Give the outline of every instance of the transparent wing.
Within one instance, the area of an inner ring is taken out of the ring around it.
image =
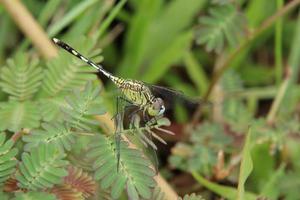
[[[188,109],[192,109],[190,110],[197,108],[199,105],[205,103],[200,99],[190,98],[184,95],[184,93],[180,91],[175,90],[170,88],[154,85],[148,85],[154,96],[159,97],[163,99],[166,107],[169,109],[173,108],[177,102],[178,103],[183,105]]]

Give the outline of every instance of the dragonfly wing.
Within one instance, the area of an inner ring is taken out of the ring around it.
[[[163,99],[166,106],[169,109],[174,107],[176,103],[182,104],[189,109],[195,109],[199,104],[203,103],[203,101],[199,99],[190,98],[184,95],[185,94],[181,91],[178,91],[170,88],[154,85],[150,85],[149,87],[152,92],[154,96],[159,97]]]

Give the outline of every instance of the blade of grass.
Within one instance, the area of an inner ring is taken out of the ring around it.
[[[127,1],[128,0],[121,0],[110,12],[109,14],[105,19],[99,29],[95,34],[94,36],[97,41],[103,34],[107,29],[112,22],[123,7]]]
[[[152,62],[150,66],[147,70],[143,75],[141,79],[149,83],[153,83],[161,78],[167,71],[171,66],[171,65],[180,60],[189,46],[193,38],[193,32],[191,31],[190,31],[180,34],[173,43],[168,46],[170,47],[163,52]]]
[[[39,22],[41,26],[45,26],[49,20],[50,19],[52,18],[54,14],[57,10],[58,6],[61,4],[62,0],[49,0],[51,1],[47,1],[46,5],[43,8],[43,9],[40,14],[38,18],[38,22]]]
[[[139,5],[138,5],[134,15],[132,16],[130,25],[125,38],[124,52],[124,56],[122,60],[118,69],[117,73],[123,77],[128,77],[133,78],[139,69],[144,58],[145,50],[147,46],[147,39],[149,32],[151,24],[157,12],[160,8],[161,2],[157,0],[143,0],[145,1],[140,1]]]
[[[275,50],[274,55],[275,53],[275,63],[276,79],[276,83],[279,84],[281,83],[282,79],[283,70],[282,61],[282,25],[283,19],[281,18],[276,22],[275,31]],[[283,0],[276,0],[277,5],[277,9],[280,10],[282,8],[283,4]]]
[[[203,71],[203,66],[199,63],[197,61],[195,57],[191,51],[189,51],[185,53],[184,60],[185,66],[188,74],[196,86],[198,90],[198,94],[200,94],[200,96],[207,90],[209,82],[204,70]]]
[[[83,1],[78,4],[72,9],[60,20],[56,23],[49,27],[49,29],[47,30],[49,37],[53,37],[54,36],[71,23],[72,23],[75,18],[76,18],[81,14],[87,9],[99,1],[97,0],[85,0],[87,1]]]
[[[263,187],[261,191],[261,196],[263,196],[272,199],[278,199],[279,197],[279,186],[278,188],[279,182],[283,179],[281,178],[285,175],[284,171],[285,167],[285,164],[281,164],[280,166],[270,178],[266,184]]]
[[[13,28],[13,24],[11,20],[7,14],[6,16],[3,12],[1,15],[0,27],[1,25],[0,34],[0,64],[4,63],[5,59],[6,61],[5,54],[5,49],[7,44],[6,42],[11,34],[12,35],[13,31],[14,33]]]
[[[207,180],[195,171],[192,171],[191,173],[193,177],[197,180],[197,182],[210,190],[215,193],[226,199],[232,200],[236,200],[237,194],[238,193],[237,189],[232,187],[220,185]],[[246,192],[245,195],[245,200],[253,200],[257,199],[257,195],[249,192]]]
[[[240,167],[239,179],[238,186],[237,200],[244,200],[245,198],[245,183],[250,174],[253,169],[253,165],[250,152],[251,148],[250,144],[251,136],[251,128],[249,128],[245,142],[243,149],[242,155],[242,159]]]
[[[136,15],[134,15],[131,21],[130,28],[126,39],[125,50],[124,48],[125,55],[118,70],[118,74],[124,77],[137,78],[146,71],[151,71],[156,59],[160,59],[161,55],[167,51],[168,51],[170,44],[173,44],[178,37],[184,32],[185,32],[192,23],[196,15],[207,1],[205,0],[185,0],[187,1],[178,0],[170,1],[166,3],[160,0],[145,0],[133,5],[137,10]]]
[[[64,37],[62,38],[67,38],[71,40],[71,38],[77,39],[78,35],[88,35],[86,34],[90,31],[94,24],[98,19],[99,15],[102,15],[101,11],[103,10],[98,8],[103,8],[104,5],[103,4],[104,1],[101,2],[98,2],[93,6],[89,8],[85,11],[84,15],[82,15],[75,20],[74,21],[68,30],[68,32],[62,36]],[[104,12],[103,15],[105,14]]]

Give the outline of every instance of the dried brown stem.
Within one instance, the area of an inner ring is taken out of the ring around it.
[[[0,4],[1,2],[20,28],[33,43],[38,49],[41,54],[47,59],[49,59],[57,55],[57,49],[48,38],[46,34],[42,29],[37,22],[19,0],[0,0]],[[178,198],[176,193],[168,183],[164,179],[159,173],[154,177],[157,182],[163,193],[164,192],[167,199],[173,200]],[[102,125],[103,124],[107,131],[113,134],[114,125],[110,115],[107,114],[99,117],[98,118]],[[133,146],[133,144],[130,145]]]
[[[48,38],[46,34],[41,27],[35,20],[31,14],[22,3],[18,0],[0,0],[0,3],[2,3],[7,12],[8,12],[15,22],[26,36],[28,37],[39,50],[39,51],[44,58],[51,58],[56,56],[57,52],[56,48]]]
[[[23,133],[22,131],[17,131],[19,132],[15,132],[12,136],[11,138],[14,142],[18,142],[16,141],[20,140],[18,139],[22,137]]]

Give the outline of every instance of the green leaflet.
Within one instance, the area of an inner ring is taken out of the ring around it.
[[[91,145],[91,149],[88,154],[89,157],[96,159],[92,167],[96,170],[95,173],[95,179],[100,180],[101,187],[105,189],[110,187],[112,192],[111,193],[112,197],[115,199],[119,198],[125,187],[129,196],[135,199],[139,197],[150,198],[151,194],[151,189],[155,186],[155,182],[153,178],[155,172],[148,166],[151,166],[151,162],[145,158],[140,150],[129,148],[127,142],[122,140],[120,146],[120,164],[119,173],[117,170],[117,163],[115,145],[112,138],[104,137],[106,136],[99,135],[99,136],[95,143]]]
[[[29,192],[25,193],[20,192],[16,193],[16,197],[11,200],[36,200],[40,199],[47,200],[56,200],[56,197],[52,194],[47,193],[43,192]]]
[[[43,129],[34,130],[28,135],[23,136],[22,140],[26,142],[26,143],[23,150],[27,151],[31,150],[33,147],[37,147],[41,144],[48,144],[55,145],[63,151],[65,150],[70,151],[75,140],[74,132],[72,131],[70,126],[62,124],[57,122],[52,122],[54,123],[46,123],[42,124]]]
[[[250,154],[251,148],[251,129],[249,128],[245,142],[242,155],[242,159],[240,167],[240,170],[238,188],[237,199],[240,200],[244,200],[245,198],[245,183],[250,174],[253,169],[253,165],[251,157],[251,152]]]
[[[10,176],[10,175],[16,171],[15,167],[17,163],[17,160],[15,159],[16,153],[17,155],[17,150],[16,148],[12,148],[14,144],[15,143],[11,140],[9,140],[5,141],[5,133],[0,133],[0,184],[7,180]]]
[[[166,47],[165,51],[162,52],[158,55],[156,57],[151,63],[143,75],[142,79],[146,82],[151,83],[158,81],[167,71],[172,65],[173,64],[179,61],[183,56],[185,51],[188,49],[193,37],[192,31],[187,31],[180,34],[176,37],[175,37],[173,42]]]
[[[58,57],[51,60],[47,63],[47,68],[45,72],[44,79],[42,85],[43,91],[38,95],[45,96],[49,96],[53,97],[75,88],[80,88],[84,86],[87,81],[94,80],[98,77],[90,72],[96,72],[93,68],[85,66],[82,62],[78,61],[77,58],[74,58],[68,55],[63,51]],[[88,40],[84,38],[81,38],[79,44],[75,45],[76,48],[79,47],[78,50],[84,54],[88,53],[94,45],[94,43],[92,40]]]
[[[185,142],[181,142],[177,143],[173,149],[171,157],[169,157],[169,160],[172,165],[177,167],[180,169],[188,171],[194,171],[201,172],[201,174],[210,175],[213,167],[216,163],[217,159],[217,153],[219,149],[223,149],[225,152],[229,151],[229,147],[231,146],[232,142],[232,138],[227,136],[224,131],[222,127],[219,123],[213,123],[205,122],[196,127],[191,133],[189,140]]]
[[[22,101],[27,100],[33,97],[33,95],[37,92],[40,87],[43,76],[42,69],[38,65],[37,60],[29,62],[26,54],[18,53],[14,59],[8,59],[7,63],[7,67],[1,68],[0,77],[0,86],[5,93],[9,94],[9,98],[13,100],[17,100]]]
[[[150,199],[160,200],[164,200],[166,199],[166,195],[165,194],[161,189],[159,185],[158,185],[153,189],[152,194],[152,195]]]
[[[204,16],[199,19],[201,27],[197,31],[197,44],[206,44],[206,51],[216,51],[218,54],[222,51],[225,45],[225,41],[232,47],[236,46],[244,33],[245,19],[243,15],[237,11],[235,7],[231,4],[227,4],[213,8],[209,10],[209,16]]]
[[[64,118],[62,111],[61,113],[61,108],[64,107],[68,106],[67,102],[65,100],[65,95],[61,95],[51,98],[42,98],[38,100],[38,104],[40,111],[43,120],[47,122],[54,121],[62,121]]]
[[[199,174],[195,171],[193,171],[191,172],[193,176],[199,183],[215,193],[225,198],[226,199],[232,200],[236,200],[237,195],[238,193],[237,189],[229,186],[220,185],[206,179]],[[257,195],[250,192],[246,192],[245,195],[245,200],[255,200],[259,197]]]
[[[66,100],[69,106],[61,108],[65,115],[65,121],[69,123],[75,130],[83,130],[90,131],[92,126],[98,125],[99,122],[92,118],[91,117],[95,115],[103,115],[106,111],[103,106],[102,102],[98,97],[100,90],[100,86],[92,87],[92,85],[89,81],[83,91],[75,90],[71,96],[66,97]]]
[[[9,200],[9,195],[7,193],[0,191],[0,194],[1,200]]]
[[[38,109],[35,103],[29,101],[25,102],[8,101],[4,103],[0,104],[0,131],[3,130],[7,130],[15,132],[15,131],[19,131],[23,128],[35,128],[39,126],[40,122],[40,115],[38,111]]]
[[[62,181],[62,177],[66,176],[68,174],[65,168],[69,161],[64,160],[66,155],[59,150],[55,145],[51,145],[41,144],[37,147],[32,149],[33,150],[29,153],[26,152],[22,154],[22,160],[19,166],[19,173],[15,176],[19,182],[20,187],[32,190],[36,190],[48,188],[52,188],[54,184],[58,184]]]

